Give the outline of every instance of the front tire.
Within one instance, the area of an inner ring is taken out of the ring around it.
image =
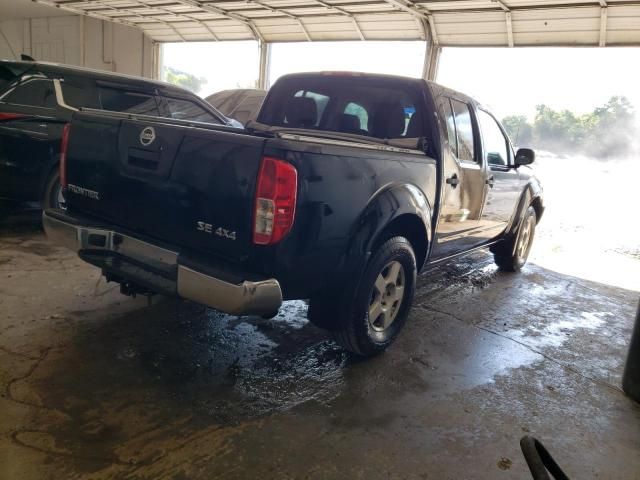
[[[380,246],[367,264],[359,286],[347,294],[345,304],[340,313],[333,331],[336,341],[347,350],[362,356],[372,356],[382,352],[395,340],[405,323],[414,297],[417,271],[415,255],[409,241],[403,237],[393,237]]]
[[[533,241],[537,219],[535,209],[529,205],[522,218],[516,235],[505,241],[494,253],[494,259],[497,266],[504,271],[515,272],[519,272],[526,263],[528,258]]]
[[[43,209],[53,208],[66,210],[66,203],[60,182],[59,173],[56,168],[51,174],[47,180],[42,200],[42,205]]]

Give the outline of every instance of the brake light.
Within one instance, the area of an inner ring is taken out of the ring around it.
[[[253,242],[259,245],[273,245],[283,239],[290,230],[294,222],[297,192],[297,172],[294,166],[282,160],[270,157],[263,157],[258,176],[255,202],[254,219]]]
[[[5,121],[21,119],[27,117],[27,115],[19,113],[1,112],[0,113],[0,121]]]
[[[63,128],[61,143],[60,154],[59,171],[60,181],[62,188],[67,188],[67,155],[68,141],[70,130],[71,123],[66,123]]]

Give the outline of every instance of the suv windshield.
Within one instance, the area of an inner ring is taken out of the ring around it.
[[[258,121],[266,125],[289,128],[313,129],[368,136],[380,139],[418,138],[422,131],[422,113],[420,109],[419,93],[413,82],[394,78],[372,78],[358,75],[356,82],[353,76],[324,75],[315,76],[294,75],[280,80],[274,85],[260,113]]]

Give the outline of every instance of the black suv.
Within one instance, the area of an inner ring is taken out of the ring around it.
[[[233,126],[237,124],[191,92],[164,82],[64,65],[26,61],[0,61],[0,199],[20,202],[33,201],[41,202],[44,208],[65,206],[60,186],[58,168],[62,135],[65,125],[70,122],[72,114],[80,108],[90,108]]]

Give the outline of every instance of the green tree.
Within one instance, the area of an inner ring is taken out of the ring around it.
[[[188,89],[195,93],[200,92],[201,88],[207,83],[207,79],[204,77],[198,77],[190,73],[184,72],[171,67],[165,66],[163,69],[163,79],[169,83]]]
[[[628,155],[633,151],[638,132],[635,122],[635,112],[632,104],[626,97],[614,96],[609,99],[605,105],[594,109],[590,114],[578,115],[568,110],[557,111],[544,104],[537,105],[533,122],[531,125],[524,116],[511,115],[502,120],[505,128],[516,144],[521,145],[529,144],[541,149],[570,154],[580,153],[601,158]]]
[[[516,145],[530,145],[533,138],[533,130],[525,115],[512,115],[505,117],[502,121],[503,125],[513,143]]]

